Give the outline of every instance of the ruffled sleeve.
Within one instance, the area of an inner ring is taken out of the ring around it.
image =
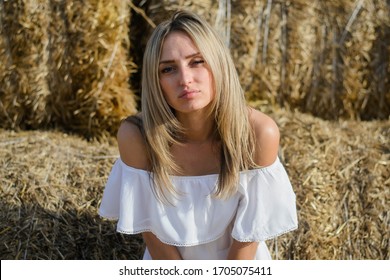
[[[177,246],[191,246],[208,243],[217,239],[222,236],[234,217],[238,200],[238,195],[226,200],[216,200],[210,195],[214,190],[217,181],[218,175],[213,175],[181,177],[175,176],[171,177],[173,184],[183,195],[176,199],[172,199],[173,204],[164,204],[155,197],[152,187],[150,172],[128,166],[119,158],[114,165],[107,181],[99,211],[100,216],[111,219],[117,219],[117,231],[126,234],[135,234],[143,232],[152,232],[164,243]]]
[[[120,196],[122,180],[122,172],[121,163],[120,159],[117,159],[114,164],[109,175],[104,191],[102,199],[98,212],[99,215],[103,217],[111,220],[115,220],[119,219],[120,207]]]
[[[240,199],[232,233],[232,237],[237,240],[242,242],[261,241],[271,239],[289,231],[296,229],[298,224],[297,220],[296,203],[296,198],[286,171],[278,158],[273,164],[267,167],[241,174],[239,187]]]

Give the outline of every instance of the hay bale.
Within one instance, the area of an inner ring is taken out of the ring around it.
[[[281,78],[282,82],[281,95],[279,99],[279,104],[287,103],[289,107],[295,108],[300,106],[305,98],[305,94],[310,93],[313,88],[319,92],[323,90],[323,85],[317,81],[321,76],[318,71],[324,62],[324,41],[322,37],[324,34],[318,15],[318,3],[309,3],[306,1],[295,1],[293,5],[285,6],[283,11],[286,22],[282,34],[285,39],[282,46],[284,50],[284,63],[282,67],[284,74]],[[291,45],[296,43],[296,47]],[[312,87],[315,82],[316,86]]]
[[[73,85],[73,80],[71,74],[71,68],[73,67],[72,58],[72,50],[69,46],[70,44],[68,34],[68,21],[66,18],[66,1],[50,1],[50,5],[49,16],[51,20],[47,32],[50,39],[50,43],[47,50],[49,54],[48,68],[50,73],[47,78],[51,94],[49,100],[50,115],[54,124],[63,125],[61,124],[66,123],[71,119],[72,113],[67,110],[65,95],[68,100],[72,98],[75,85]]]
[[[140,236],[131,236],[115,233],[115,223],[102,220],[97,214],[97,209],[100,203],[103,188],[109,171],[118,154],[114,139],[108,138],[102,142],[92,141],[88,142],[84,138],[68,135],[60,132],[22,131],[17,133],[0,129],[0,193],[2,197],[0,204],[2,210],[0,214],[1,222],[0,241],[2,245],[1,259],[96,259],[138,259],[143,251],[143,244]]]
[[[14,128],[14,124],[19,122],[14,118],[18,116],[12,112],[11,113],[9,108],[13,101],[10,97],[17,91],[16,86],[17,88],[18,83],[16,82],[18,79],[16,71],[13,71],[12,62],[12,58],[10,48],[10,43],[6,31],[6,22],[3,2],[0,2],[0,62],[0,79],[1,83],[0,90],[0,122],[4,124],[7,127]]]
[[[71,91],[59,92],[55,102],[61,105],[55,115],[67,129],[81,133],[87,136],[96,136],[107,131],[112,134],[116,132],[120,120],[125,116],[136,112],[136,102],[128,83],[129,76],[135,69],[128,56],[129,41],[128,37],[129,13],[129,7],[125,1],[89,1],[82,3],[71,1],[65,1],[65,5],[55,10],[58,14],[57,18],[63,17],[63,33],[57,32],[64,38],[59,40],[65,42],[67,55],[55,63],[60,66],[69,63],[63,71],[70,71],[65,77],[71,85]],[[59,78],[53,78],[52,88],[56,88],[56,82]]]
[[[258,53],[260,49],[260,45],[265,9],[263,1],[235,1],[232,3],[231,14],[231,19],[225,25],[231,24],[231,30],[228,45],[230,47],[233,59],[235,63],[243,88],[246,89],[253,83],[253,73],[257,63]]]
[[[271,246],[277,246],[282,258],[303,259],[389,259],[390,180],[390,146],[388,140],[390,136],[390,121],[357,122],[353,121],[326,122],[308,115],[278,111],[273,114],[274,118],[278,121],[282,135],[281,151],[280,155],[286,166],[296,192],[300,226],[298,231],[279,238],[277,242]]]
[[[149,7],[150,1],[134,0],[130,2],[131,12],[130,23],[130,27],[129,27],[131,31],[129,35],[130,39],[130,56],[131,62],[132,60],[138,69],[131,75],[130,80],[131,87],[135,94],[138,98],[138,103],[137,108],[140,108],[141,90],[142,71],[143,55],[150,33],[156,25],[149,17],[146,13]]]
[[[1,127],[16,128],[37,128],[49,126],[60,126],[88,137],[97,137],[106,133],[115,133],[121,119],[136,112],[136,102],[127,80],[135,70],[135,66],[129,58],[128,51],[130,43],[128,35],[129,31],[130,8],[127,2],[122,0],[110,1],[103,0],[78,2],[70,1],[32,1],[19,0],[0,2],[0,44],[5,47],[0,54],[5,63],[0,67],[8,67],[1,74],[0,118],[4,121]]]
[[[176,0],[161,0],[163,1],[151,0],[146,13],[151,19],[152,19],[154,23],[158,24],[164,20],[168,18],[176,11],[182,9],[186,9],[194,12],[208,20],[211,20],[215,14],[216,5],[216,1],[208,0],[199,0],[201,1],[187,0],[182,1]]]
[[[316,54],[314,79],[311,84],[309,93],[304,98],[304,103],[300,107],[305,111],[316,111],[318,115],[330,119],[344,118],[357,119],[387,118],[389,114],[389,103],[382,99],[380,110],[375,109],[376,113],[366,105],[378,101],[378,95],[385,95],[376,90],[372,90],[368,78],[372,70],[370,66],[373,54],[374,41],[378,38],[378,30],[389,24],[388,20],[377,18],[377,13],[383,11],[383,2],[379,6],[380,0],[376,3],[369,1],[343,1],[322,3],[316,6],[318,16],[320,20],[319,24],[313,25],[321,28],[322,32],[319,48],[320,52]]]
[[[47,48],[49,41],[47,33],[42,31],[47,30],[49,22],[48,13],[48,0],[26,1],[18,0],[16,1],[2,1],[0,4],[0,19],[1,39],[3,47],[1,53],[3,63],[4,71],[1,71],[1,87],[3,90],[0,99],[2,105],[1,118],[8,127],[36,128],[46,124],[50,118],[46,113],[48,96],[50,95],[46,78],[48,74],[47,64],[48,58]]]
[[[297,108],[304,112],[308,112],[326,119],[371,119],[375,118],[386,119],[390,116],[389,81],[389,51],[388,36],[390,25],[390,20],[388,16],[390,7],[384,0],[372,1],[355,0],[333,1],[307,1],[277,2],[268,0],[266,5],[271,5],[271,15],[269,21],[269,39],[265,45],[266,33],[261,41],[262,45],[258,60],[265,63],[259,63],[255,69],[252,86],[248,89],[248,101],[255,101],[259,99],[269,104],[278,104],[290,108]]]
[[[390,16],[390,3],[383,1],[373,1],[374,5],[370,8],[370,13],[374,23],[375,29],[375,38],[372,43],[372,47],[369,52],[370,60],[368,64],[368,70],[367,75],[365,78],[368,84],[368,88],[371,98],[368,98],[362,111],[361,118],[367,120],[373,118],[377,118],[384,119],[389,116],[390,98]]]
[[[354,25],[354,29],[359,31],[357,32],[352,32],[349,39],[347,41],[348,23],[341,36],[339,43],[343,44],[346,39],[344,52],[342,53],[343,65],[343,78],[342,85],[345,89],[342,99],[344,109],[349,118],[355,119],[359,118],[359,112],[365,109],[369,98],[371,94],[375,94],[375,92],[371,92],[366,79],[370,70],[368,66],[371,60],[370,53],[376,38],[375,33],[375,24],[376,10],[373,3],[370,1],[366,4],[366,8],[361,10],[364,1],[359,1],[354,9],[349,21],[350,22],[354,21],[353,16],[361,11],[361,16],[365,21],[357,21]],[[352,9],[348,6],[348,10]]]

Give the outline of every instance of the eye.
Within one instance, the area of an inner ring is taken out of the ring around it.
[[[162,74],[166,74],[171,72],[174,71],[174,67],[172,66],[165,66],[161,68],[160,71]]]
[[[191,64],[195,66],[204,64],[205,63],[204,59],[199,58],[194,60],[193,60]]]

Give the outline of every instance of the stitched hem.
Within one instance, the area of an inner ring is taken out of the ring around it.
[[[168,245],[170,245],[178,247],[188,247],[206,244],[214,241],[218,239],[223,236],[224,232],[223,232],[215,237],[202,241],[193,242],[185,243],[178,243],[165,240],[153,231],[149,229],[140,229],[142,230],[132,231],[117,230],[117,232],[124,234],[138,234],[144,232],[150,232],[154,234],[160,241]],[[295,230],[299,227],[297,226],[290,228],[281,232],[270,236],[266,236],[258,238],[253,238],[243,239],[235,237],[232,233],[232,238],[240,242],[259,242],[268,240],[273,239],[288,232]]]
[[[251,238],[245,239],[239,238],[233,234],[232,233],[232,237],[236,240],[240,242],[257,242],[264,241],[276,238],[277,237],[287,233],[288,232],[296,230],[298,227],[299,226],[295,226],[290,228],[286,230],[285,230],[273,235],[266,236],[255,238]]]
[[[188,247],[206,244],[214,241],[218,239],[224,235],[224,232],[221,233],[215,237],[202,241],[190,242],[182,243],[178,243],[165,240],[162,238],[160,236],[150,229],[144,229],[133,231],[126,231],[118,229],[117,228],[117,232],[125,234],[138,234],[144,232],[150,232],[154,234],[160,241],[168,245],[170,245],[178,247]]]

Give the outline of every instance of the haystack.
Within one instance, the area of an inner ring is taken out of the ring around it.
[[[283,3],[275,3],[272,1],[263,1],[260,2],[260,8],[258,16],[258,20],[259,24],[257,37],[258,37],[257,45],[256,49],[257,53],[253,61],[251,72],[252,76],[251,80],[254,81],[249,85],[247,85],[247,96],[248,100],[260,100],[269,106],[273,107],[277,105],[280,98],[279,93],[282,83],[281,74],[283,71],[283,63],[286,59],[285,50],[278,45],[286,41],[285,34],[285,29],[286,19],[282,20],[284,11],[282,8]]]
[[[89,137],[99,136],[106,133],[114,134],[121,119],[136,112],[136,102],[128,82],[131,74],[136,68],[129,57],[129,35],[130,7],[128,1],[107,1],[103,0],[78,2],[72,1],[19,1],[1,1],[0,20],[1,25],[0,42],[5,47],[1,54],[6,70],[1,73],[0,88],[4,88],[0,100],[3,108],[0,112],[3,127],[36,128],[50,126],[59,126]]]
[[[267,1],[267,6],[271,6],[268,23],[263,21],[265,26],[260,42],[260,49],[257,66],[254,71],[253,83],[249,89],[248,100],[260,99],[272,105],[276,103],[289,108],[296,108],[326,119],[387,119],[390,114],[389,53],[390,7],[384,0],[372,1],[356,0],[334,1]]]
[[[227,45],[230,49],[233,58],[240,77],[241,83],[245,90],[249,87],[253,80],[253,72],[256,66],[260,45],[261,32],[263,24],[263,16],[265,9],[262,1],[233,1],[231,4],[231,11],[226,14],[230,14],[225,23],[228,27]]]
[[[165,0],[159,1],[155,0],[151,0],[148,7],[147,11],[147,15],[157,24],[166,19],[176,11],[178,10],[185,9],[190,10],[195,12],[199,15],[207,19],[207,20],[211,20],[215,13],[216,1],[208,0],[202,0],[198,1],[190,0],[186,0],[182,1],[178,0]]]
[[[143,245],[139,237],[130,237],[115,233],[115,227],[113,223],[101,220],[95,213],[101,198],[101,191],[113,162],[117,156],[116,144],[108,137],[106,142],[88,141],[83,138],[59,132],[39,131],[21,131],[17,133],[0,129],[0,170],[1,216],[0,253],[1,259],[135,259],[143,251]]]
[[[47,31],[50,20],[48,13],[49,11],[49,1],[45,0],[29,1],[16,0],[18,1],[1,1],[0,6],[0,56],[1,60],[0,83],[0,119],[2,126],[15,128],[19,127],[32,128],[36,128],[48,123],[50,116],[46,113],[48,100],[50,93],[48,83],[46,78],[49,72],[47,65],[49,59],[47,49],[49,42]]]
[[[55,116],[63,126],[72,131],[76,131],[84,135],[98,135],[105,132],[115,133],[120,119],[136,111],[134,96],[129,87],[128,80],[135,67],[130,63],[128,55],[129,41],[128,36],[129,12],[130,8],[125,1],[101,1],[80,2],[66,1],[65,5],[54,6],[53,13],[56,18],[63,18],[62,25],[56,25],[55,33],[61,36],[57,39],[64,43],[63,51],[67,53],[56,64],[61,71],[70,71],[64,76],[60,74],[53,81],[52,89],[56,88],[56,81],[66,78],[66,83],[71,85],[71,91],[59,92],[55,97],[55,102],[58,106]]]
[[[280,157],[285,164],[296,192],[300,226],[297,232],[282,237],[275,243],[283,258],[302,259],[389,259],[390,233],[389,223],[390,213],[390,141],[390,121],[375,121],[367,122],[349,121],[327,122],[308,115],[278,111],[273,114],[281,129],[281,150]]]

